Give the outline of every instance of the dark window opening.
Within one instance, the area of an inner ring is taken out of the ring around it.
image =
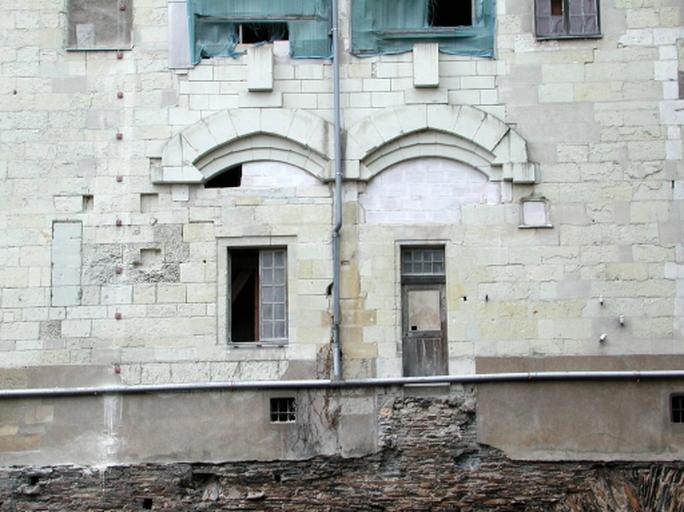
[[[153,501],[153,499],[151,498],[143,498],[142,503],[142,508],[145,509],[149,510],[152,509]]]
[[[276,249],[235,249],[230,251],[230,342],[274,341],[287,339],[286,253],[286,249],[278,248]]]
[[[283,397],[279,398],[270,398],[270,419],[272,423],[290,423],[295,422],[296,418],[295,412],[296,410],[296,406],[294,397]]]
[[[205,188],[229,188],[240,187],[242,176],[242,165],[238,165],[229,169],[228,169],[204,183]]]
[[[684,423],[684,394],[680,394],[676,395],[671,395],[671,421],[674,423]]]
[[[563,14],[563,0],[551,0],[551,15],[554,16],[562,16]]]
[[[258,250],[236,250],[231,252],[231,341],[236,342],[254,341],[258,339],[258,322],[259,314],[258,287],[259,283],[258,274]]]
[[[289,39],[289,31],[287,23],[283,22],[278,22],[274,23],[244,23],[239,26],[239,41],[243,44],[253,44],[263,42],[269,42]]]
[[[431,27],[445,27],[468,26],[472,26],[472,5],[471,0],[467,0],[459,2],[452,0],[430,0],[428,7],[428,22]]]

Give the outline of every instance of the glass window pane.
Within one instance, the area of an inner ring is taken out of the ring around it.
[[[583,12],[586,14],[593,14],[597,13],[597,7],[596,0],[583,0]]]
[[[562,17],[551,17],[550,20],[550,29],[549,33],[553,35],[560,35],[565,34],[565,29]]]
[[[402,248],[402,274],[407,275],[444,275],[444,250],[441,246],[437,248]]]
[[[593,15],[588,15],[590,16],[585,16],[585,20],[583,29],[583,33],[588,34],[593,34],[598,33],[598,28],[597,17]]]
[[[537,0],[536,4],[537,14],[540,15],[549,15],[551,11],[550,4],[551,4],[551,0]]]
[[[583,7],[582,0],[569,0],[569,8],[570,14],[571,16],[576,15],[580,15],[583,11],[582,12]]]
[[[286,249],[268,249],[260,252],[260,301],[261,309],[260,313],[261,323],[260,339],[264,340],[275,339],[283,339],[287,337],[286,275]]]

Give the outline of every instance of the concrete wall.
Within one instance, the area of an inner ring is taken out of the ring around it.
[[[681,460],[684,449],[684,424],[672,422],[670,414],[670,398],[673,393],[681,393],[684,388],[684,380],[598,381],[492,384],[478,385],[478,441],[503,450],[510,457],[517,459],[540,460]],[[478,372],[537,371],[565,371],[579,367],[591,370],[636,370],[648,368],[679,369],[684,361],[681,356],[629,356],[621,358],[599,357],[580,357],[532,359],[512,358],[484,358],[477,361]]]

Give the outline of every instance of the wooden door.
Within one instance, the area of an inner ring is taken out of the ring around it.
[[[446,330],[445,284],[403,284],[402,288],[403,372],[404,376],[421,376],[444,375],[448,374],[448,359]]]

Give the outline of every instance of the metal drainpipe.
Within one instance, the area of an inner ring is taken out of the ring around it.
[[[182,392],[217,392],[268,389],[322,389],[361,388],[435,384],[473,384],[552,381],[631,381],[684,379],[684,370],[648,370],[644,371],[567,371],[503,373],[386,378],[354,379],[343,381],[323,380],[258,381],[185,383],[181,384],[124,385],[19,389],[0,389],[0,399],[39,398],[45,397],[92,396],[118,394],[165,393]]]
[[[334,160],[335,174],[334,197],[334,225],[332,233],[333,273],[333,285],[332,289],[333,303],[332,348],[333,380],[338,381],[342,380],[342,370],[340,332],[341,307],[340,302],[340,274],[341,266],[340,243],[340,233],[342,226],[342,176],[341,153],[341,121],[340,98],[340,82],[339,17],[338,0],[332,0],[332,31],[331,29],[333,56],[333,99],[334,121]]]

